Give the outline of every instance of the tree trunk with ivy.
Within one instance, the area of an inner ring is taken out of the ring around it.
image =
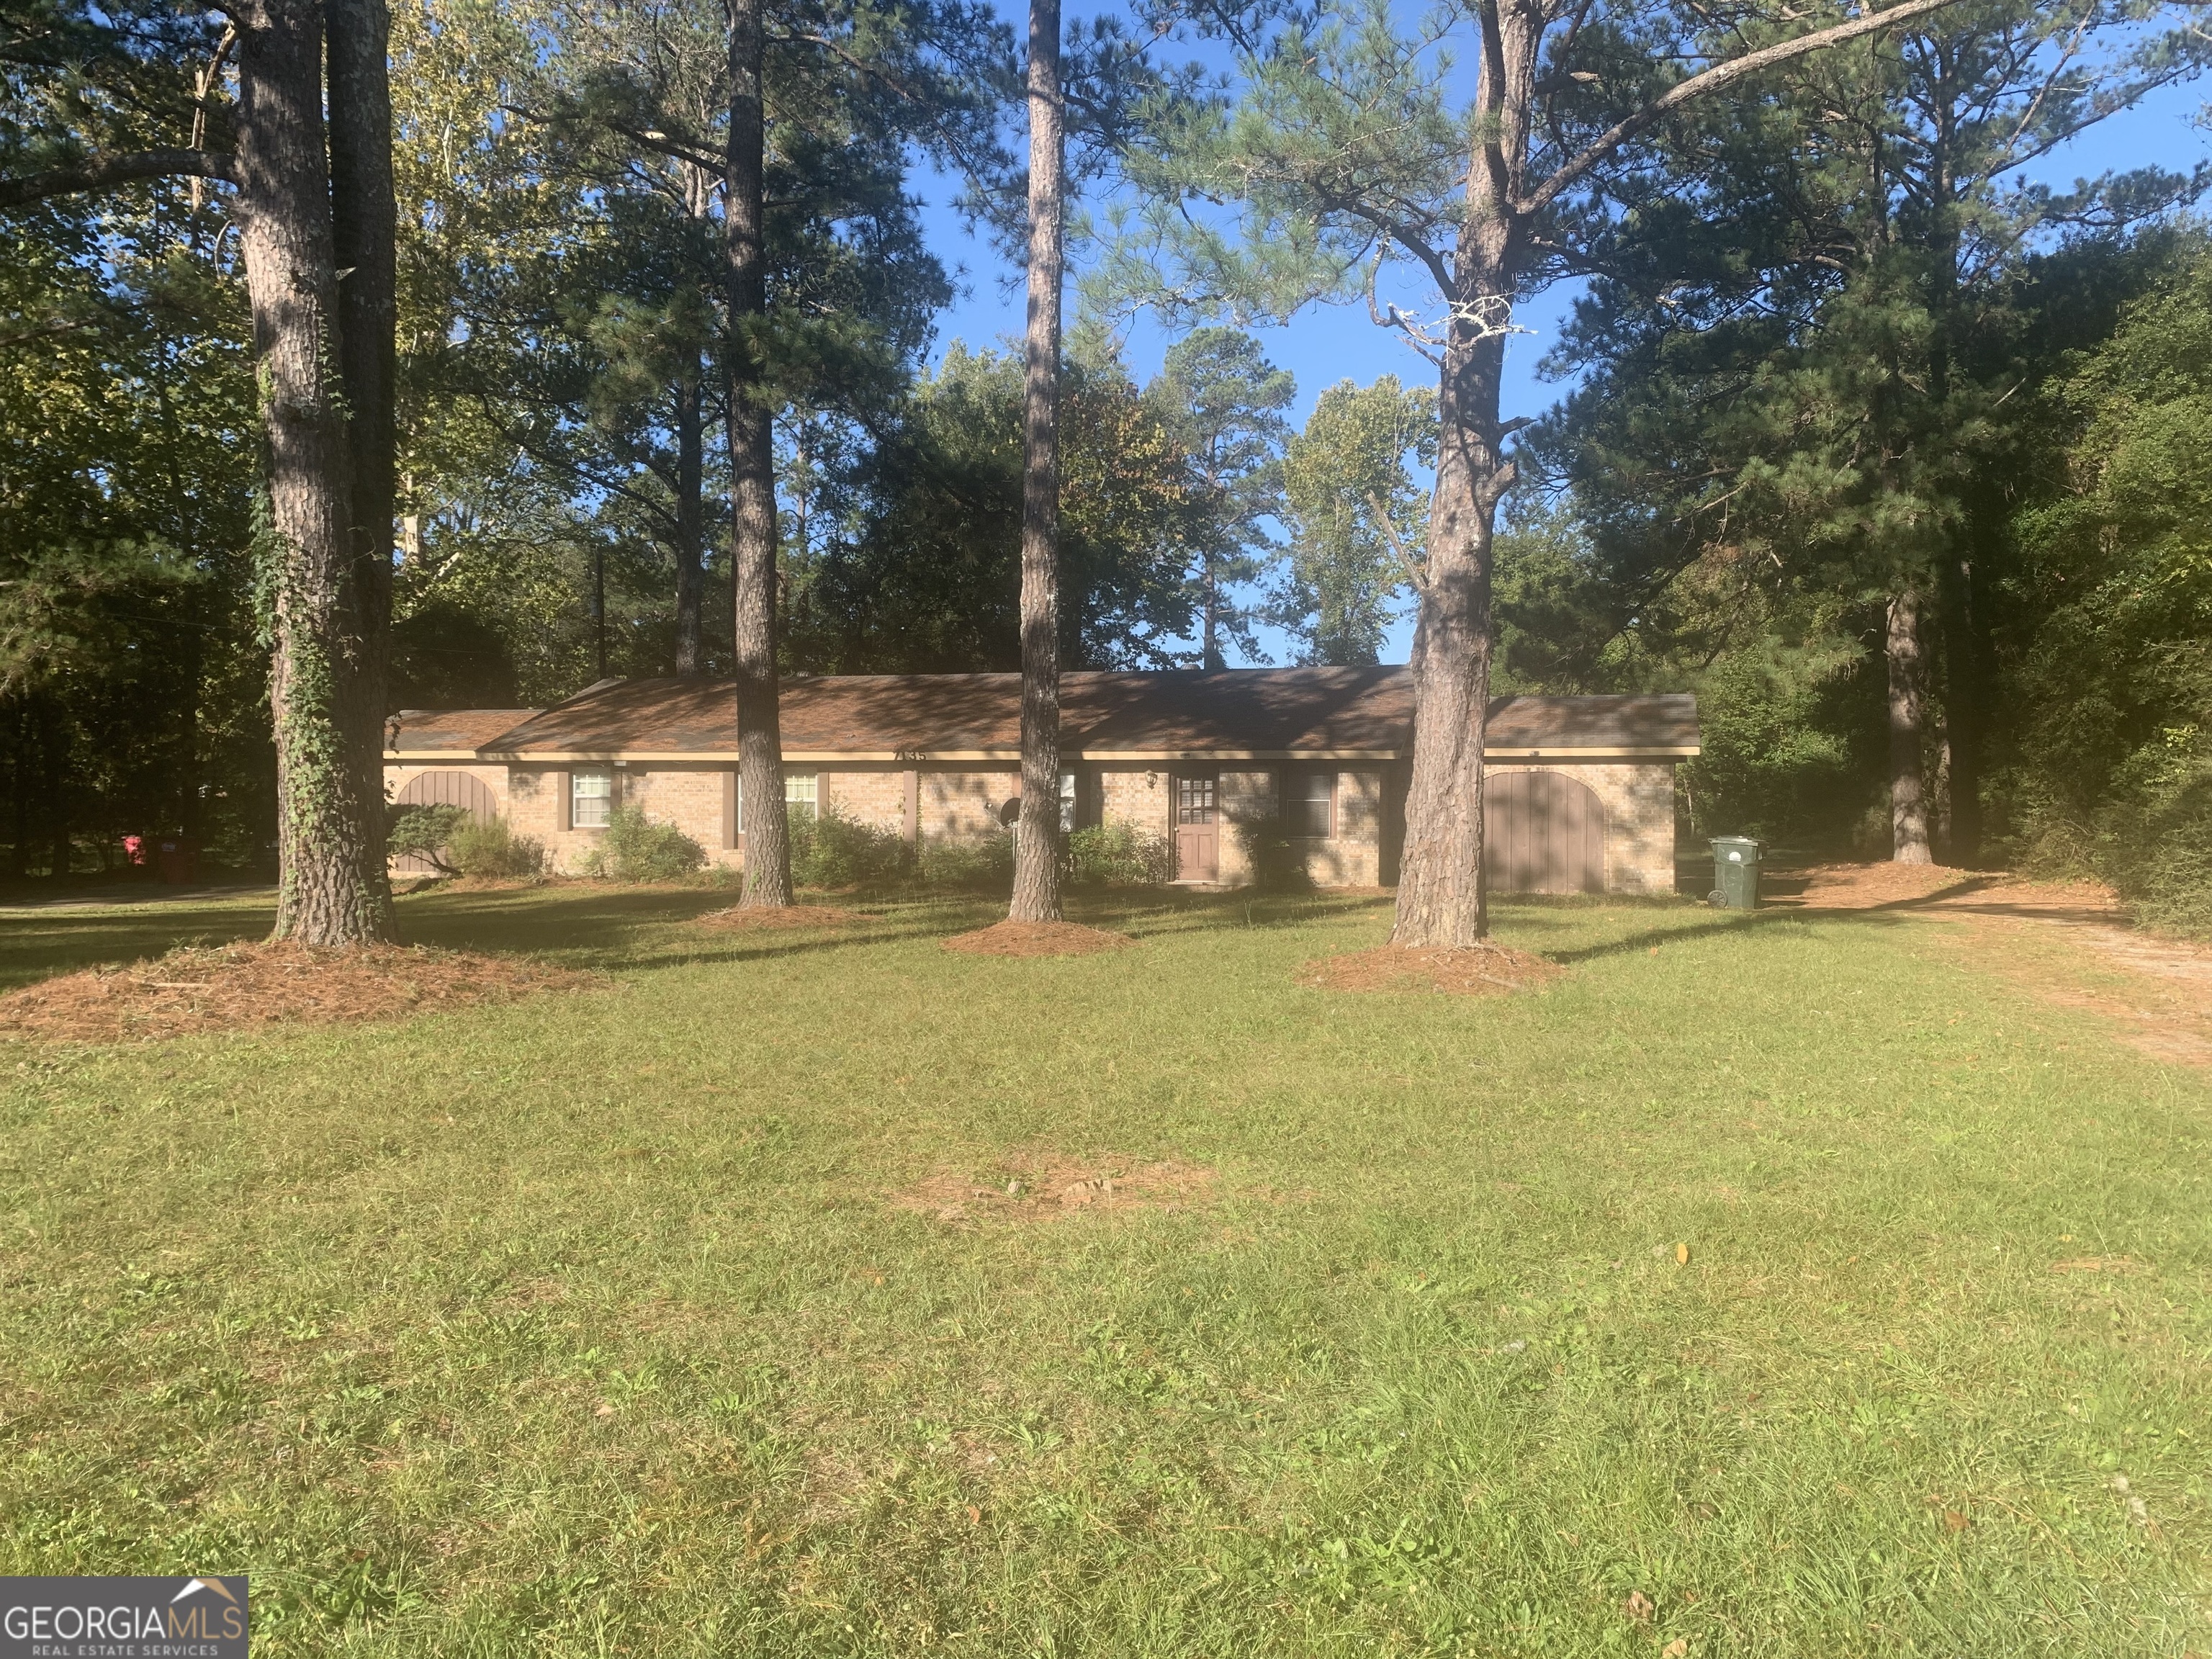
[[[725,200],[728,314],[726,425],[732,475],[735,673],[744,823],[744,907],[785,907],[793,901],[788,822],[781,767],[775,633],[777,568],[771,421],[759,352],[767,307],[764,236],[764,26],[763,0],[728,0],[729,61],[732,96]]]
[[[384,39],[368,3],[348,0],[333,34],[332,128],[324,125],[324,12],[307,0],[266,0],[246,21],[239,41],[241,243],[252,315],[267,453],[267,515],[261,553],[272,649],[271,700],[277,754],[280,887],[276,937],[319,946],[387,942],[396,932],[384,854],[381,738],[384,642],[390,584],[392,238],[388,101],[363,112],[349,100],[383,93]],[[358,260],[344,280],[362,279],[358,295],[341,298],[339,247]],[[340,164],[335,182],[325,154]]]
[[[1061,919],[1059,774],[1058,550],[1059,460],[1057,427],[1061,334],[1065,149],[1060,60],[1060,0],[1030,0],[1028,74],[1030,131],[1029,228],[1024,493],[1019,613],[1022,689],[1020,720],[1021,789],[1014,848],[1014,884],[1009,917],[1016,921],[1051,921]]]
[[[231,183],[252,320],[265,445],[264,511],[258,539],[278,771],[280,894],[275,937],[323,946],[388,942],[396,930],[386,869],[382,758],[395,496],[395,228],[386,0],[253,0],[234,9],[239,95],[234,155],[201,147],[205,128],[196,119],[191,147],[114,155],[37,174],[0,179],[0,210],[54,197],[172,177]],[[200,79],[203,101],[216,74],[211,65]]]

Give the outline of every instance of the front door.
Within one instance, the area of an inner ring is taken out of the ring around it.
[[[1177,879],[1187,881],[1212,882],[1218,878],[1218,817],[1216,777],[1212,775],[1177,775],[1174,786],[1174,816]]]

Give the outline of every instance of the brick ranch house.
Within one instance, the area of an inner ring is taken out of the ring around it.
[[[1179,880],[1236,885],[1250,875],[1235,825],[1246,818],[1277,816],[1303,848],[1312,880],[1328,887],[1394,884],[1412,739],[1413,687],[1404,667],[1318,668],[1068,673],[1062,678],[1062,817],[1067,828],[1119,821],[1172,840]],[[544,842],[557,870],[574,869],[618,804],[677,824],[724,865],[743,860],[734,690],[727,680],[601,681],[550,708],[404,711],[388,722],[386,777],[389,799],[407,805],[443,802],[507,817],[514,830]],[[1674,854],[1674,765],[1699,752],[1695,703],[1689,696],[1499,697],[1488,719],[1491,881],[1499,890],[1672,892]],[[794,812],[836,813],[917,840],[984,838],[1012,821],[1018,793],[1018,677],[1013,674],[793,678],[783,681],[781,708],[787,797]]]

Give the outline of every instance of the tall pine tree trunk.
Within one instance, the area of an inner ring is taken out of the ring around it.
[[[1022,693],[1020,726],[1021,793],[1015,839],[1015,875],[1009,919],[1019,921],[1055,921],[1061,917],[1059,772],[1058,551],[1059,470],[1058,419],[1063,267],[1064,138],[1060,64],[1060,0],[1030,0],[1028,74],[1030,131],[1029,241],[1020,612]]]
[[[1950,749],[1948,864],[1966,868],[1979,867],[1984,826],[1980,797],[1985,714],[1983,604],[1975,586],[1976,562],[1972,555],[1984,531],[1984,492],[1978,489],[1969,500],[1965,548],[1954,548],[1944,560],[1941,592],[1942,617],[1943,702]]]
[[[1204,615],[1202,641],[1202,664],[1208,672],[1225,669],[1225,656],[1220,646],[1221,615],[1220,586],[1218,561],[1209,552],[1204,560]]]
[[[1502,202],[1464,230],[1455,262],[1460,296],[1447,341],[1439,392],[1441,443],[1430,522],[1429,550],[1411,659],[1416,717],[1393,944],[1416,948],[1462,947],[1480,943],[1488,933],[1483,878],[1485,726],[1490,685],[1492,556],[1496,508],[1514,476],[1504,455],[1500,404],[1505,335],[1511,290],[1509,233]]]
[[[727,426],[732,477],[735,667],[744,843],[744,907],[783,907],[792,903],[789,836],[781,767],[775,637],[777,570],[771,419],[759,356],[767,299],[763,231],[764,109],[763,94],[764,46],[763,0],[728,0],[729,62],[732,98],[725,198],[728,320]]]
[[[674,419],[678,445],[676,520],[676,674],[689,678],[701,674],[704,542],[703,500],[704,411],[701,379],[695,372],[680,380],[676,390]]]
[[[687,348],[674,395],[674,421],[678,446],[676,493],[676,673],[690,678],[703,673],[702,628],[705,547],[703,496],[705,428],[704,368],[697,353]],[[687,216],[704,223],[712,217],[715,182],[709,168],[686,161],[681,169]]]
[[[1920,635],[1921,597],[1916,586],[1907,583],[1889,602],[1887,634],[1887,697],[1893,861],[1905,864],[1932,863],[1923,757],[1926,699],[1925,665]]]
[[[268,521],[264,554],[272,611],[271,700],[277,751],[280,886],[276,937],[327,946],[390,939],[394,919],[384,866],[380,738],[383,623],[388,607],[391,263],[377,255],[378,227],[351,221],[343,236],[333,231],[334,205],[374,216],[379,192],[389,202],[388,136],[380,164],[373,154],[376,115],[343,107],[334,84],[331,133],[324,128],[323,10],[307,0],[262,0],[240,27],[239,135],[240,238],[254,329],[267,454]],[[367,46],[358,31],[375,26],[353,12],[333,34],[351,96],[365,77],[382,84],[382,39]],[[339,244],[369,261],[361,302],[342,301],[337,254]],[[364,375],[361,425],[349,430],[349,368]],[[380,314],[386,343],[346,340],[349,317],[372,333]],[[336,198],[325,145],[342,162]],[[381,513],[383,555],[369,550]],[[385,459],[356,453],[384,445]]]

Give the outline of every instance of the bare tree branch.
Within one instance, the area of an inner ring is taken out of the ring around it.
[[[1529,196],[1512,204],[1516,212],[1526,216],[1540,211],[1618,148],[1683,105],[1780,63],[1925,16],[1956,3],[1956,0],[1906,0],[1904,3],[1752,52],[1692,76],[1620,121],[1558,168]]]
[[[1428,574],[1413,561],[1401,541],[1387,507],[1377,495],[1370,491],[1367,498],[1390,545],[1416,590],[1425,592],[1430,585]]]
[[[58,196],[95,191],[158,178],[177,176],[214,179],[235,185],[238,181],[234,157],[225,152],[170,148],[95,160],[79,167],[60,168],[15,179],[0,179],[0,210]]]

